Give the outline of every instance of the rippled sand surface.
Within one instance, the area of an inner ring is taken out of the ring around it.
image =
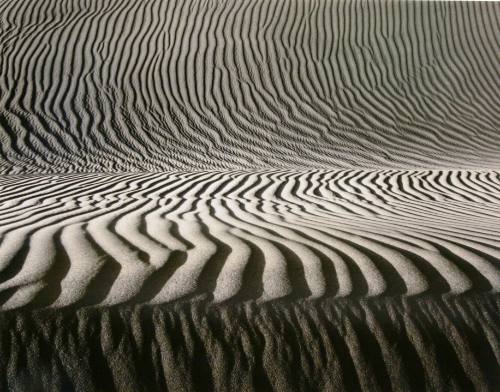
[[[196,390],[241,391],[500,391],[500,83],[500,3],[458,2],[295,0],[152,0],[146,1],[0,0],[0,391],[191,391]]]

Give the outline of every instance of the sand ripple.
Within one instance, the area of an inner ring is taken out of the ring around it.
[[[219,169],[284,168],[500,168],[500,95],[500,58],[500,2],[277,0],[230,0],[144,1],[120,0],[93,1],[71,0],[3,0],[0,5],[0,173],[43,172],[111,172]]]
[[[500,176],[494,171],[275,171],[254,172],[180,172],[145,174],[97,174],[4,176],[0,180],[0,297],[3,309],[22,307],[61,307],[71,305],[111,305],[125,303],[161,304],[191,298],[203,298],[216,303],[253,300],[260,302],[287,298],[306,299],[334,297],[418,296],[429,292],[435,295],[474,292],[498,292],[500,288],[500,207]]]

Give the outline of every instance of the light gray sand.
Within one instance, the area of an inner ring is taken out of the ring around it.
[[[161,304],[202,294],[218,303],[242,297],[262,302],[288,297],[311,298],[356,296],[364,298],[382,295],[414,296],[424,293],[456,295],[471,290],[498,292],[500,288],[500,175],[494,171],[312,171],[276,171],[125,174],[26,175],[0,180],[0,233],[1,305],[4,310],[28,305],[58,307],[90,302],[99,305],[115,305],[125,303]],[[95,285],[100,285],[101,296],[95,299]]]

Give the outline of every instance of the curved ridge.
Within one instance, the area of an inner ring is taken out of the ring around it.
[[[3,309],[27,306],[60,307],[74,304],[165,303],[199,296],[215,302],[254,300],[261,302],[291,297],[302,298],[396,296],[416,296],[431,292],[460,294],[471,290],[497,293],[500,289],[499,203],[500,185],[498,173],[491,171],[324,171],[263,170],[259,171],[145,173],[115,174],[32,175],[12,180],[9,175],[0,179],[0,291]],[[91,290],[98,283],[103,294],[96,298]]]
[[[146,1],[115,0],[102,2],[26,0],[0,3],[0,173],[109,172],[281,168],[498,168],[500,140],[499,92],[499,4],[494,2],[312,1],[243,1]]]

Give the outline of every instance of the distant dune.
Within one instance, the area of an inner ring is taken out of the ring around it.
[[[0,4],[0,173],[40,172],[141,171],[277,168],[499,168],[500,141],[500,74],[500,3],[494,2],[358,1],[310,0],[213,0],[163,1],[4,0]]]

